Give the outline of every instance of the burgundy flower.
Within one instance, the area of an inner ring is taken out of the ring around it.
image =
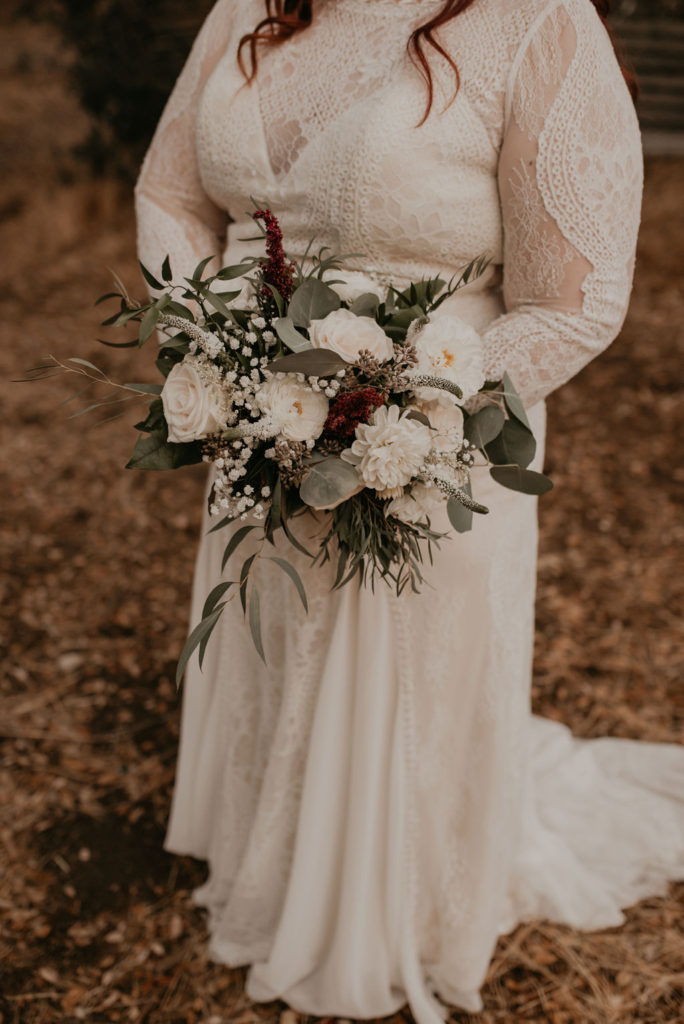
[[[254,220],[262,219],[266,228],[266,247],[267,259],[262,265],[262,279],[263,283],[261,293],[264,299],[271,300],[268,304],[274,313],[277,312],[271,291],[266,285],[272,285],[282,297],[285,303],[289,302],[293,289],[293,278],[295,267],[294,262],[287,262],[282,243],[282,232],[278,220],[269,209],[257,210],[252,216]]]
[[[331,402],[328,415],[324,427],[325,431],[340,438],[349,438],[353,437],[356,427],[361,423],[367,422],[375,409],[385,404],[381,395],[374,387],[367,387],[356,391],[343,393]]]

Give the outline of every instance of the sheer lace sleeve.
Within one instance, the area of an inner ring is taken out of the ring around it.
[[[633,106],[603,25],[588,0],[566,0],[548,5],[531,28],[512,66],[507,102],[507,124],[499,161],[499,186],[504,228],[504,299],[507,312],[492,323],[484,335],[487,373],[495,379],[507,369],[528,406],[535,403],[574,375],[615,338],[625,317],[631,286],[642,189],[642,157],[639,130]]]
[[[197,107],[202,88],[226,49],[234,15],[232,0],[219,0],[208,16],[193,45],[191,52],[166,105],[143,163],[135,190],[139,258],[154,273],[158,273],[165,255],[169,254],[175,282],[191,274],[199,260],[213,253],[220,254],[227,221],[226,212],[218,208],[204,192],[199,172],[195,140],[195,123]]]

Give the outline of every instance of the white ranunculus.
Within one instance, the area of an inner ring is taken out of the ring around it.
[[[392,515],[404,522],[413,523],[426,520],[431,514],[444,500],[444,496],[437,486],[431,483],[418,482],[400,496],[392,501],[386,510],[386,515]]]
[[[335,277],[344,277],[344,283],[336,283],[331,286],[341,299],[351,304],[356,298],[365,293],[372,293],[382,300],[385,296],[386,290],[371,277],[362,271],[341,269],[334,272]]]
[[[470,324],[451,314],[445,314],[428,322],[417,333],[414,339],[418,360],[415,370],[415,374],[428,374],[446,379],[457,384],[463,392],[462,402],[476,394],[485,382],[482,345],[480,335]],[[418,396],[433,400],[436,393],[433,389],[421,387],[416,389]]]
[[[459,405],[455,403],[453,396],[446,395],[442,397],[429,401],[422,400],[417,403],[416,408],[427,416],[433,429],[432,445],[438,452],[459,450],[463,442],[463,414]]]
[[[431,446],[431,429],[417,420],[401,416],[399,406],[393,405],[377,408],[368,424],[359,424],[355,430],[356,437],[351,447],[342,453],[342,458],[356,465],[366,486],[381,492],[407,485],[419,471]]]
[[[328,414],[329,404],[328,400],[322,392],[314,392],[310,386],[297,380],[293,375],[278,373],[268,379],[260,388],[256,397],[257,403],[262,412],[272,420],[275,432],[292,441],[305,441],[314,440],[320,436]]]
[[[340,308],[331,312],[325,318],[312,320],[309,329],[309,337],[313,348],[322,348],[334,351],[348,362],[355,362],[361,350],[366,350],[381,363],[393,358],[393,343],[377,322],[369,317],[356,315],[349,310]]]
[[[226,423],[228,408],[225,392],[217,382],[205,380],[199,370],[197,361],[187,356],[183,361],[173,366],[166,380],[161,393],[165,419],[168,426],[168,440],[175,443],[190,442],[204,437],[223,428]]]

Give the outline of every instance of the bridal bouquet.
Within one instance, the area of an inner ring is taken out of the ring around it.
[[[471,470],[481,463],[502,486],[537,495],[552,487],[547,477],[527,469],[536,448],[526,413],[510,379],[485,381],[481,340],[471,325],[448,313],[432,316],[444,300],[485,268],[484,259],[473,262],[448,283],[437,277],[382,292],[366,275],[349,273],[344,281],[333,277],[348,256],[305,255],[301,264],[286,257],[277,218],[266,208],[252,214],[265,242],[265,253],[205,277],[209,257],[181,285],[175,284],[168,256],[158,278],[140,266],[153,298],[142,304],[133,301],[117,277],[117,289],[97,301],[116,299],[120,309],[103,323],[120,327],[136,322],[138,338],[114,345],[142,345],[158,331],[157,365],[163,384],[116,384],[86,359],[53,360],[31,371],[29,379],[44,377],[58,369],[152,398],[147,416],[135,426],[140,434],[127,467],[143,469],[171,469],[202,461],[214,465],[209,511],[216,520],[215,531],[241,520],[226,544],[222,567],[252,531],[261,531],[261,548],[246,559],[237,579],[220,582],[207,597],[202,619],[188,639],[178,665],[178,681],[192,652],[199,646],[200,664],[210,635],[228,601],[239,594],[259,655],[264,656],[253,564],[258,557],[268,557],[288,574],[306,608],[306,594],[300,575],[288,560],[265,553],[278,529],[300,550],[292,520],[307,510],[328,513],[327,528],[317,552],[307,552],[315,564],[336,558],[335,588],[358,576],[360,583],[391,582],[400,594],[407,584],[417,591],[424,557],[443,536],[432,529],[430,518],[444,503],[452,527],[461,533],[470,529],[473,515],[489,511],[472,497]],[[239,290],[222,291],[223,283],[242,279]],[[463,403],[477,395],[477,411],[468,412]]]

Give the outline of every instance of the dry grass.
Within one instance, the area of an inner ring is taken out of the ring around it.
[[[96,345],[97,317],[89,302],[108,286],[108,265],[135,279],[130,197],[109,183],[68,182],[73,170],[64,150],[84,126],[62,89],[60,56],[46,32],[2,29],[2,85],[10,101],[0,104],[2,156],[13,164],[0,199],[0,246],[11,257],[3,277],[0,358],[2,446],[0,540],[6,571],[0,583],[3,601],[0,754],[0,856],[5,864],[0,890],[5,929],[0,945],[0,1020],[9,1024],[135,1021],[153,1024],[294,1023],[299,1019],[280,1003],[252,1006],[242,993],[244,970],[230,971],[206,962],[204,917],[190,905],[189,893],[205,876],[201,864],[162,852],[178,730],[178,707],[171,677],[186,625],[187,598],[200,513],[201,473],[190,471],[164,478],[120,472],[131,442],[123,423],[90,429],[54,408],[70,389],[61,378],[40,387],[7,383],[49,350],[62,357],[78,352],[110,367],[122,361]],[[684,531],[677,506],[683,483],[677,422],[684,300],[673,274],[684,248],[678,213],[682,162],[652,161],[648,168],[644,224],[634,301],[622,339],[551,401],[548,465],[557,487],[542,503],[535,709],[569,723],[578,735],[608,734],[658,740],[681,740],[682,580],[674,559]],[[491,966],[480,1024],[669,1024],[684,1019],[684,940],[682,936],[682,886],[672,886],[669,895],[630,908],[624,927],[585,935],[544,922],[524,926],[501,941]],[[125,356],[134,380],[144,373],[145,357]]]

